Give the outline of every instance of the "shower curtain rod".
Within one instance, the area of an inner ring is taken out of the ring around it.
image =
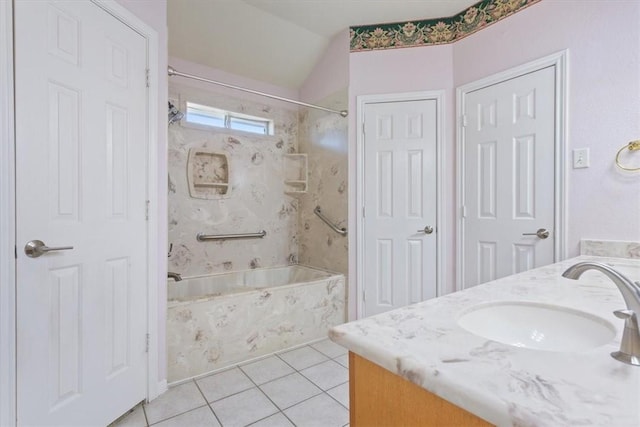
[[[170,66],[168,68],[168,76],[179,76],[217,85],[229,88],[254,94],[278,100],[325,111],[337,114],[343,117],[347,117],[349,111],[345,110],[335,110],[320,106],[303,102],[258,91],[233,85],[217,81],[204,78],[194,75],[180,72]]]

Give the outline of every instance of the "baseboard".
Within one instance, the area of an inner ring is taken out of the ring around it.
[[[168,383],[166,379],[163,380],[158,382],[156,388],[157,395],[153,396],[149,396],[148,400],[147,401],[149,402],[158,397],[164,393],[168,390]]]
[[[329,339],[325,336],[326,337],[316,338],[304,343],[298,344],[266,354],[235,362],[231,362],[215,369],[201,374],[171,382],[168,386],[172,387],[196,380],[230,369],[235,366],[244,365],[268,358],[278,354],[294,350]],[[165,379],[165,391],[167,386],[167,382]]]

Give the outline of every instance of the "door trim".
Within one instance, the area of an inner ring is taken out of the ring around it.
[[[94,3],[141,35],[147,41],[147,66],[148,73],[147,96],[147,166],[146,171],[147,199],[147,320],[148,353],[147,364],[147,401],[152,400],[167,390],[167,380],[159,378],[159,321],[160,317],[158,285],[161,279],[158,270],[158,250],[160,242],[158,238],[158,205],[159,201],[158,192],[158,149],[168,150],[166,145],[160,147],[154,142],[158,140],[158,113],[159,73],[165,71],[157,69],[159,51],[158,32],[114,0],[90,0]]]
[[[356,319],[362,318],[364,314],[364,303],[363,298],[364,286],[363,282],[364,262],[364,223],[362,215],[364,204],[364,135],[363,130],[365,105],[374,103],[430,100],[436,101],[436,222],[435,226],[436,232],[436,296],[442,296],[442,284],[446,278],[445,262],[447,246],[446,241],[443,237],[446,219],[443,213],[443,175],[444,153],[442,147],[445,132],[443,115],[445,90],[436,91],[425,91],[357,96],[356,135],[356,234],[354,239],[356,243]]]
[[[539,59],[492,75],[456,88],[456,183],[457,196],[456,207],[456,226],[457,230],[456,259],[456,290],[464,289],[463,285],[464,245],[464,230],[462,212],[462,208],[464,204],[464,161],[463,114],[465,110],[465,97],[467,93],[493,85],[552,66],[555,67],[555,124],[554,135],[555,139],[554,186],[554,261],[558,262],[566,258],[567,254],[567,220],[566,176],[567,172],[566,157],[568,118],[568,50],[563,50]]]
[[[0,377],[4,379],[0,383],[0,425],[14,426],[17,419],[16,385],[16,261],[15,174],[15,100],[14,95],[13,14],[13,1],[1,1],[0,9],[0,86],[7,89],[0,92],[0,175]],[[166,380],[160,378],[158,336],[159,312],[158,289],[159,280],[158,265],[159,254],[158,223],[158,158],[159,148],[152,141],[157,141],[159,117],[158,111],[159,73],[164,70],[157,70],[159,50],[158,35],[156,31],[127,9],[114,0],[90,0],[144,37],[147,45],[147,66],[149,70],[149,83],[147,91],[147,167],[146,171],[147,187],[147,198],[149,205],[147,227],[147,293],[149,348],[147,363],[147,399],[151,400],[166,390]]]
[[[15,270],[15,170],[14,106],[13,51],[13,1],[1,1],[0,6],[0,87],[4,88],[0,93],[0,289],[0,378],[4,379],[0,383],[0,425],[14,426],[16,420],[16,338],[15,285],[16,281]]]

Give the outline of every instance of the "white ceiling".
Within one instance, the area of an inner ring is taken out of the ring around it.
[[[453,15],[474,4],[478,0],[168,0],[169,55],[181,58],[242,76],[288,88],[296,89],[300,87],[327,47],[331,38],[349,26],[434,18]]]

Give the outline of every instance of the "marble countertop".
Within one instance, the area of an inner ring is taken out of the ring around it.
[[[328,334],[334,342],[458,406],[494,424],[501,426],[640,426],[640,369],[614,360],[609,353],[618,351],[624,322],[614,316],[612,312],[626,307],[619,290],[606,276],[594,271],[588,271],[577,281],[562,278],[561,273],[567,268],[579,261],[595,261],[607,263],[634,281],[640,280],[640,260],[586,256],[580,256],[572,259],[487,283],[476,287],[332,328]],[[457,317],[467,309],[480,303],[515,300],[546,303],[585,311],[606,319],[617,328],[616,338],[608,344],[583,352],[562,353],[518,348],[476,336],[458,326]]]

